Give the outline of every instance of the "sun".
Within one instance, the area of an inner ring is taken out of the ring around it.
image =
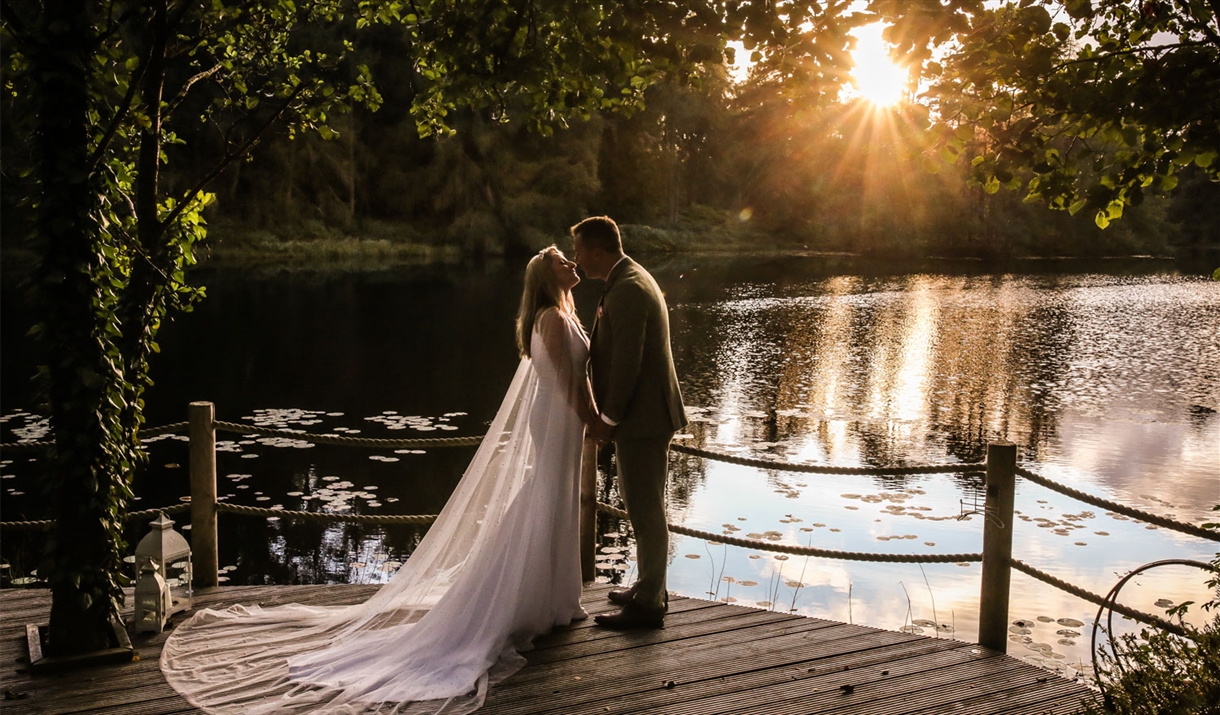
[[[883,25],[879,22],[858,29],[852,33],[857,39],[856,47],[852,53],[853,67],[851,74],[855,91],[851,93],[879,106],[886,106],[895,104],[903,98],[907,90],[908,75],[906,70],[894,63],[890,58],[888,45],[882,38]]]

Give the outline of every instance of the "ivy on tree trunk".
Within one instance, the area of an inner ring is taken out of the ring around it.
[[[109,620],[121,601],[122,536],[120,519],[130,495],[128,484],[134,453],[119,418],[123,401],[123,371],[115,339],[118,327],[112,313],[104,227],[98,222],[99,192],[85,167],[89,159],[90,3],[85,0],[48,0],[30,60],[40,99],[37,128],[41,193],[38,199],[38,229],[47,246],[35,285],[42,299],[41,333],[48,359],[44,369],[56,442],[46,455],[46,493],[55,506],[56,527],[50,535],[41,574],[52,588],[49,652],[65,655],[109,647]]]

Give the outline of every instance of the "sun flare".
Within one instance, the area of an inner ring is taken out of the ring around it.
[[[908,76],[906,70],[894,63],[890,58],[888,45],[882,38],[883,26],[880,22],[857,29],[853,34],[857,37],[856,47],[852,53],[853,67],[851,74],[855,91],[861,97],[876,105],[885,106],[894,104],[901,100],[906,93]]]

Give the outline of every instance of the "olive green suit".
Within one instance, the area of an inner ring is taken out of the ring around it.
[[[638,575],[634,598],[638,604],[653,608],[666,606],[666,575],[668,548],[665,503],[669,444],[675,432],[687,424],[671,351],[668,313],[663,294],[652,276],[627,256],[610,271],[592,330],[590,353],[590,373],[595,398],[602,415],[615,423],[614,438],[619,485],[636,538]]]

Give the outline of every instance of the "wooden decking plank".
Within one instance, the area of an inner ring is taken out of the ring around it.
[[[47,712],[53,712],[58,715],[203,715],[203,711],[192,706],[175,693],[168,696],[147,698],[133,701],[67,711],[60,710]]]
[[[1082,698],[1089,693],[1079,684],[1045,671],[1042,676],[1036,676],[1035,681],[1022,686],[1012,687],[1002,684],[990,688],[988,692],[974,692],[954,704],[953,715],[992,715],[996,713],[1007,715],[1022,713],[1029,715],[1067,706],[1069,712],[1080,707]],[[920,711],[910,715],[941,715],[943,709],[937,707]]]
[[[816,710],[810,703],[826,702],[837,707],[844,698],[851,697],[853,705],[891,696],[909,696],[923,688],[941,686],[959,678],[973,677],[978,674],[974,669],[983,664],[984,671],[998,669],[1010,670],[1016,662],[995,655],[974,653],[971,648],[954,648],[915,659],[895,663],[893,667],[878,666],[844,671],[832,668],[816,671],[807,678],[800,678],[743,691],[736,691],[698,700],[689,700],[674,707],[655,710],[659,712],[689,715],[703,715],[707,713],[774,713],[812,712]],[[849,696],[840,689],[849,684],[855,691]],[[889,675],[880,674],[888,669]]]
[[[266,606],[294,603],[308,604],[323,599],[331,604],[341,600],[360,603],[377,588],[342,586],[295,586],[275,588],[263,587],[224,587],[212,590],[199,600],[200,607],[224,608],[233,602],[260,603]],[[102,676],[85,679],[90,693],[87,703],[100,704],[96,699],[114,691],[124,691],[133,687],[144,687],[150,675],[146,668],[124,664],[112,667]],[[60,698],[71,696],[76,687],[65,687],[65,683],[77,685],[76,681],[64,679],[52,675],[45,677],[41,676],[20,684],[19,688],[30,697],[47,697],[47,692],[56,692]],[[135,639],[136,649],[147,655],[141,663],[151,669],[151,677],[165,684],[156,663],[162,647],[172,631],[168,630],[160,634],[138,634]],[[175,616],[176,623],[185,620],[190,614],[179,614]],[[702,608],[704,604],[696,602],[687,607],[692,610]],[[61,706],[69,706],[69,702],[62,702]]]
[[[988,690],[1006,692],[1023,687],[1035,687],[1046,684],[1037,669],[1015,668],[1005,673],[988,674],[962,680],[955,681],[952,685],[936,689],[925,689],[918,692],[918,697],[914,699],[914,706],[929,712],[944,713],[948,708],[956,712],[956,705],[963,700],[961,691],[972,693]],[[853,710],[853,715],[889,715],[898,712],[908,715],[914,708],[904,700],[902,694],[871,703],[867,706],[858,710]]]
[[[731,679],[736,687],[726,688],[709,687],[707,682],[696,683],[675,711],[696,713],[729,711],[739,709],[745,704],[752,708],[763,707],[773,701],[794,697],[804,697],[823,692],[839,692],[845,684],[854,687],[876,683],[900,682],[913,683],[921,682],[930,673],[945,667],[971,663],[978,657],[960,648],[940,648],[904,657],[903,652],[892,652],[893,645],[875,649],[880,655],[867,658],[865,664],[850,666],[851,655],[861,656],[861,651],[829,655],[817,660],[809,667],[794,663],[772,669],[778,673],[763,671]],[[945,655],[951,660],[940,659],[935,666],[928,654]]]
[[[926,668],[907,676],[868,682],[839,681],[828,689],[813,692],[804,697],[782,700],[774,699],[779,693],[765,693],[767,701],[746,709],[713,710],[705,712],[740,715],[808,715],[825,712],[842,712],[845,708],[854,715],[899,715],[927,707],[949,705],[961,698],[961,690],[976,680],[998,679],[1007,681],[1020,678],[1023,673],[1016,661],[1000,656],[985,656],[933,668]],[[849,693],[842,690],[842,685],[851,685],[854,689]],[[1025,677],[1032,683],[1035,676],[1024,672]]]
[[[530,713],[537,709],[539,701],[549,708],[575,705],[589,698],[588,684],[597,683],[595,698],[604,699],[623,697],[660,688],[668,681],[678,681],[683,678],[699,680],[715,677],[727,666],[754,652],[767,651],[787,653],[789,659],[797,659],[797,648],[807,646],[808,631],[788,630],[746,638],[730,646],[723,646],[714,636],[706,639],[695,648],[675,649],[667,642],[636,651],[617,654],[610,658],[588,657],[524,670],[500,685],[488,695],[499,703],[496,711]],[[843,630],[852,628],[841,624]]]
[[[627,631],[620,648],[523,669],[500,687],[522,687],[534,682],[553,678],[584,677],[602,670],[625,674],[640,670],[647,672],[655,668],[658,649],[645,646],[663,643],[665,658],[670,663],[706,660],[709,653],[731,654],[763,639],[786,634],[799,635],[806,631],[821,628],[836,628],[816,623],[780,622],[720,633],[714,631],[673,641],[653,640],[666,631]],[[634,641],[641,647],[630,647]]]
[[[598,679],[598,689],[582,702],[583,709],[596,706],[597,712],[628,714],[681,702],[746,691],[754,688],[789,683],[800,678],[811,677],[810,670],[821,670],[825,676],[843,672],[844,667],[854,670],[871,666],[898,674],[906,668],[916,668],[919,657],[934,651],[952,648],[950,642],[925,639],[898,644],[887,643],[872,648],[849,642],[854,638],[845,638],[821,643],[817,653],[768,652],[758,659],[727,659],[699,672],[685,671],[672,688],[658,687],[665,682],[654,677],[634,686],[626,684],[633,692],[622,694],[610,692]],[[567,704],[555,708],[552,704],[536,712],[569,712]],[[606,675],[604,679],[614,679],[617,675]]]
[[[129,699],[132,691],[146,692],[150,688],[160,687],[169,688],[158,667],[159,648],[151,659],[142,658],[136,662],[34,676],[25,675],[22,679],[5,682],[4,687],[26,693],[28,699],[44,702],[57,701],[68,701],[74,698],[81,698],[98,702],[116,697]]]
[[[593,617],[596,611],[590,611],[590,618],[564,626],[558,627],[551,632],[537,637],[532,652],[541,654],[555,648],[562,648],[573,644],[591,642],[621,636],[622,633],[598,626]],[[740,616],[740,612],[729,609],[716,609],[705,603],[684,600],[675,604],[675,608],[667,618],[667,624],[677,625],[723,617]],[[616,606],[607,610],[617,610]]]
[[[1030,665],[962,642],[927,638],[675,596],[665,630],[618,632],[596,627],[591,618],[540,637],[525,669],[492,690],[480,715],[597,713],[604,715],[663,713],[670,715],[808,715],[815,712],[848,715],[938,715],[951,709],[961,715],[1069,715],[1091,690]],[[169,634],[139,634],[134,643],[143,658],[137,663],[95,667],[58,675],[21,673],[24,647],[18,638],[26,619],[49,616],[50,595],[46,589],[0,590],[0,660],[0,681],[26,699],[3,701],[5,715],[99,712],[114,715],[200,715],[168,686],[158,667],[159,654]],[[377,591],[377,585],[264,586],[237,585],[196,592],[196,608],[223,608],[236,603],[344,605],[363,602]],[[617,609],[605,597],[611,586],[593,585],[582,592],[582,604],[591,614]],[[855,686],[851,695],[837,689],[845,683]]]
[[[11,610],[18,610],[40,605],[45,601],[49,604],[49,590],[44,588],[7,588],[0,591],[0,600],[4,605],[2,611],[6,614]]]
[[[612,651],[641,647],[660,642],[672,642],[709,633],[725,633],[743,628],[790,621],[762,611],[744,612],[730,610],[710,612],[706,611],[690,612],[667,618],[665,629],[631,633],[601,628],[556,634],[562,641],[548,645],[545,650],[538,650],[525,654],[531,665],[535,665]],[[682,619],[692,613],[711,617]]]

